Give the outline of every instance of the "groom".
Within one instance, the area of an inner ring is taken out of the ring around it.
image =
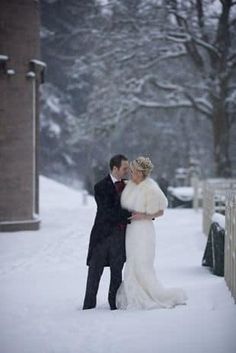
[[[120,196],[122,191],[125,186],[123,179],[128,174],[129,168],[129,164],[126,157],[120,154],[112,157],[110,161],[110,174],[94,186],[95,198],[97,205],[97,212],[94,224],[91,232],[87,259],[88,271],[87,283],[83,309],[90,309],[96,307],[96,298],[100,280],[104,267],[109,265],[111,274],[108,298],[111,311],[116,309],[116,293],[122,281],[122,270],[125,260],[125,232],[128,219],[131,215],[128,211],[121,208],[120,201]]]

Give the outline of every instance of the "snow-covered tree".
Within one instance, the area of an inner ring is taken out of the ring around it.
[[[236,12],[234,7],[236,2],[232,0],[217,0],[213,1],[205,0],[187,1],[169,0],[169,27],[167,32],[169,40],[182,45],[185,49],[194,66],[197,70],[199,79],[197,85],[199,90],[199,94],[195,95],[193,91],[179,87],[186,99],[186,103],[193,105],[195,109],[205,116],[211,121],[213,133],[215,165],[217,176],[223,176],[227,177],[231,176],[231,164],[229,152],[230,142],[230,135],[232,124],[236,122],[236,87],[235,83],[236,73],[236,43],[235,39],[236,27]],[[193,81],[193,86],[196,86],[196,82]]]
[[[212,175],[211,162],[214,153],[216,167],[215,175],[229,176],[231,173],[232,141],[229,136],[234,121],[235,71],[235,40],[232,35],[235,28],[234,11],[234,2],[231,3],[228,19],[230,40],[226,40],[227,46],[219,38],[228,34],[223,31],[221,22],[225,19],[225,5],[218,0],[194,1],[184,1],[142,0],[136,1],[114,0],[55,0],[49,4],[47,0],[42,0],[42,39],[44,60],[48,63],[48,80],[57,86],[60,92],[64,92],[63,102],[69,105],[75,119],[75,124],[67,141],[66,145],[72,159],[83,174],[88,174],[92,166],[103,165],[112,153],[119,151],[128,154],[130,158],[140,153],[147,153],[153,158],[157,165],[172,177],[176,168],[180,166],[188,167],[188,159],[193,156],[199,159],[205,176]]]

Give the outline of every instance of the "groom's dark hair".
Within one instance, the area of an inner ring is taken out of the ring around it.
[[[112,172],[113,168],[113,167],[117,167],[119,169],[123,160],[126,161],[128,161],[127,157],[123,156],[125,155],[118,154],[114,156],[110,159],[109,167],[110,165],[110,169]]]

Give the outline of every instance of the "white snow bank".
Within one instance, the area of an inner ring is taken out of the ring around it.
[[[221,228],[225,229],[225,216],[219,213],[217,213],[215,212],[212,217],[212,222],[215,222],[219,224]]]
[[[193,199],[194,191],[192,187],[168,187],[168,190],[175,196],[182,201],[189,201]]]
[[[40,178],[42,227],[39,231],[0,233],[0,353],[103,353],[107,351],[111,353],[171,353],[175,352],[188,353],[235,353],[236,341],[235,329],[236,325],[236,307],[222,277],[213,276],[208,269],[200,265],[206,243],[206,237],[202,234],[201,225],[202,214],[189,209],[167,209],[163,217],[154,222],[157,232],[155,271],[165,287],[180,286],[186,290],[189,298],[187,305],[174,308],[145,311],[110,311],[107,300],[110,273],[105,269],[100,285],[96,310],[81,311],[83,301],[87,274],[86,259],[89,236],[96,210],[94,199],[89,196],[87,204],[83,206],[83,191],[78,192],[45,178]]]

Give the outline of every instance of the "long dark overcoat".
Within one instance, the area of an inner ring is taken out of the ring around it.
[[[87,265],[90,266],[90,260],[92,256],[94,247],[100,242],[102,242],[105,238],[113,235],[113,231],[114,227],[118,227],[123,225],[122,229],[124,234],[125,228],[128,222],[128,218],[132,214],[126,210],[121,208],[120,200],[120,196],[117,192],[114,184],[109,174],[94,186],[94,192],[95,198],[97,205],[97,211],[93,227],[90,236],[89,246],[87,258]],[[125,262],[125,245],[123,248],[123,256]],[[107,261],[105,266],[110,266]],[[125,242],[125,236],[124,239]]]

